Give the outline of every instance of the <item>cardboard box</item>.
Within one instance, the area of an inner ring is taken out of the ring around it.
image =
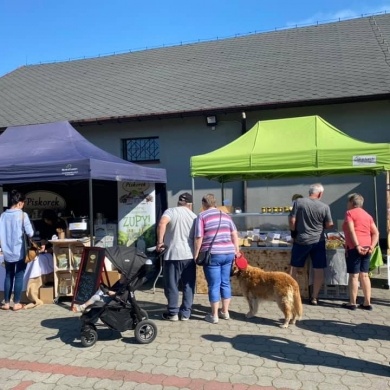
[[[52,304],[54,299],[54,286],[41,286],[39,289],[39,299],[43,301],[45,305],[46,304]]]
[[[107,284],[107,279],[105,274],[103,270],[102,275],[103,283],[107,285],[113,286],[120,278],[120,274],[116,270],[114,271],[107,271],[109,284],[108,282]]]

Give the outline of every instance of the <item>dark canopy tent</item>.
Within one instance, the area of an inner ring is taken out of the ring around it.
[[[23,183],[46,182],[81,180],[89,180],[89,212],[92,219],[93,213],[93,207],[92,180],[125,181],[156,183],[166,183],[166,169],[144,167],[124,160],[100,149],[87,140],[71,126],[69,122],[56,122],[54,123],[11,127],[7,128],[0,137],[0,185]],[[93,230],[90,223],[91,239]]]

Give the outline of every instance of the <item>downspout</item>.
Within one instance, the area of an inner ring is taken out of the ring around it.
[[[247,181],[245,180],[243,181],[242,182],[242,197],[243,201],[242,206],[243,206],[242,209],[243,212],[247,212]],[[245,134],[247,130],[246,117],[246,113],[244,112],[242,112],[241,125],[241,135]]]

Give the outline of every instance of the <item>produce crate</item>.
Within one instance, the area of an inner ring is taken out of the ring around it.
[[[328,299],[339,299],[343,300],[345,299],[349,299],[349,295],[348,286],[346,285],[324,285],[321,289],[318,296],[319,298]],[[312,290],[312,286],[310,286],[311,288]]]

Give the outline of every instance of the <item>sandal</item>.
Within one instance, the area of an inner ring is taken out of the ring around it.
[[[14,304],[13,309],[13,311],[18,311],[24,309],[25,305],[24,304],[20,304],[20,303],[18,304]]]
[[[355,310],[357,309],[357,305],[356,304],[344,303],[342,304],[342,308],[343,308],[351,310]]]
[[[373,310],[373,307],[370,305],[364,306],[366,305],[361,304],[360,303],[359,308],[364,310],[371,311]]]
[[[72,309],[71,310],[75,313],[80,313],[85,311],[85,305],[75,305],[77,304],[73,305]]]
[[[10,305],[9,304],[5,304],[1,306],[0,309],[3,310],[9,310],[10,309]]]
[[[315,298],[311,298],[310,301],[310,305],[318,305],[318,300]]]

